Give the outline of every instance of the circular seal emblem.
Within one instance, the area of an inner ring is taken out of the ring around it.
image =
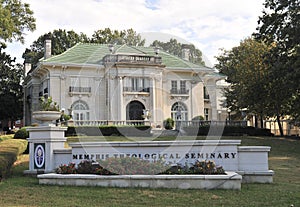
[[[42,168],[45,162],[45,151],[43,146],[41,145],[37,145],[35,149],[34,156],[34,161],[37,168]]]

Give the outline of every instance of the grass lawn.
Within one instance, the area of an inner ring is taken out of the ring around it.
[[[91,187],[55,186],[49,186],[39,185],[36,178],[22,176],[23,170],[28,169],[28,155],[21,156],[15,166],[12,177],[4,181],[0,182],[0,206],[50,206],[116,206],[198,206],[281,206],[300,206],[300,140],[287,139],[275,137],[226,137],[222,139],[242,139],[242,145],[257,145],[272,146],[269,156],[269,161],[270,169],[275,170],[274,183],[270,184],[242,184],[242,191],[220,190],[213,190],[209,191],[203,190],[185,190],[171,189],[115,188]]]

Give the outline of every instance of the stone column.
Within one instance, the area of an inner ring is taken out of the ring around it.
[[[118,79],[119,83],[118,81],[119,95],[118,93],[119,100],[118,115],[118,119],[121,120],[126,120],[126,110],[124,109],[123,98],[123,77],[118,77]]]
[[[67,129],[66,127],[61,127],[43,126],[41,127],[31,127],[27,129],[29,132],[29,138],[27,139],[29,143],[29,169],[24,172],[25,174],[29,174],[46,173],[53,172],[57,166],[54,165],[56,160],[53,151],[59,149],[64,149],[64,145],[66,140],[64,134]]]
[[[150,108],[151,106],[150,111],[152,115],[153,116],[149,119],[152,119],[155,124],[156,124],[157,120],[156,119],[156,115],[157,111],[155,111],[156,107],[156,93],[155,82],[155,78],[151,78],[150,81],[151,79],[150,84],[150,90],[151,88],[150,93],[151,91],[150,97],[152,97],[152,103],[150,102],[151,103]]]
[[[210,83],[206,85],[206,88],[208,92],[210,98],[211,108],[211,119],[212,121],[216,121],[218,120],[217,105],[216,89],[216,85],[210,84]]]

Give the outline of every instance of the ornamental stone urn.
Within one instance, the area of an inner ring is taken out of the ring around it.
[[[41,122],[42,124],[40,125],[45,126],[55,126],[52,122],[59,119],[61,115],[58,104],[57,103],[53,101],[51,96],[50,96],[46,98],[45,97],[41,97],[39,101],[40,101],[40,110],[38,111],[34,111],[32,115],[33,115],[33,118]]]
[[[53,123],[53,121],[58,120],[60,118],[61,114],[61,112],[59,111],[37,111],[33,112],[33,118],[39,121],[40,121],[42,126],[56,126]]]

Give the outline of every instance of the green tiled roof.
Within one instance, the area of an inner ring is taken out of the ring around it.
[[[53,56],[45,60],[41,60],[42,63],[65,64],[98,64],[96,65],[102,64],[102,60],[104,56],[110,54],[108,44],[98,44],[82,43],[78,43],[73,47],[63,53],[59,55]],[[183,68],[204,69],[211,69],[204,66],[197,65],[187,61],[163,51],[160,51],[159,56],[163,57],[162,58],[162,63],[168,68]],[[125,45],[116,45],[114,48],[116,54],[127,54],[144,55],[148,55],[152,56],[155,55],[153,48],[149,47],[136,47]]]

